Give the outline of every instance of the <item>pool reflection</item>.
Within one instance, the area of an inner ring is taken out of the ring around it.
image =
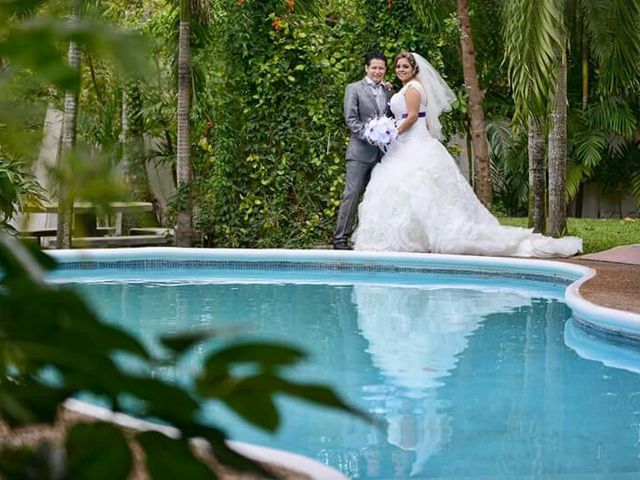
[[[569,311],[561,301],[562,289],[542,291],[512,282],[508,285],[427,286],[364,284],[349,285],[271,284],[87,284],[79,287],[108,319],[134,332],[153,348],[157,334],[210,326],[240,326],[246,337],[293,342],[310,352],[311,360],[291,373],[300,380],[332,384],[351,402],[369,412],[386,426],[381,429],[342,414],[317,409],[286,399],[277,400],[284,413],[282,427],[274,437],[249,427],[224,408],[213,406],[206,413],[237,439],[296,451],[337,467],[350,477],[360,479],[458,477],[483,477],[510,479],[519,476],[597,475],[605,479],[640,472],[640,377],[634,373],[608,367],[582,358],[564,345],[564,330]],[[202,343],[183,364],[163,367],[151,373],[171,381],[184,381],[216,343]]]
[[[531,298],[508,291],[484,291],[473,289],[447,288],[422,289],[373,285],[355,285],[352,300],[357,310],[357,323],[361,334],[368,342],[367,352],[371,355],[373,364],[381,371],[387,385],[397,389],[394,395],[387,397],[383,410],[387,425],[386,442],[393,447],[391,458],[393,466],[392,475],[398,478],[422,472],[429,458],[438,453],[451,438],[450,402],[438,397],[438,388],[443,386],[456,367],[459,357],[468,346],[470,336],[477,330],[488,315],[509,311],[530,304]]]

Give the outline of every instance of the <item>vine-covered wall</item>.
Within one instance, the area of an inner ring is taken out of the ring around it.
[[[209,245],[231,247],[298,247],[325,244],[329,242],[344,183],[344,154],[349,133],[341,116],[344,86],[364,76],[364,56],[367,51],[380,50],[391,57],[404,48],[424,52],[438,65],[443,64],[439,46],[446,31],[432,34],[422,25],[406,1],[395,1],[391,8],[386,0],[371,0],[353,3],[347,9],[334,2],[318,17],[302,17],[288,11],[281,1],[227,0],[216,19],[214,30],[218,36],[209,54],[218,57],[222,70],[213,82],[211,122],[199,144],[197,224]],[[390,64],[387,77],[393,79],[393,69]]]

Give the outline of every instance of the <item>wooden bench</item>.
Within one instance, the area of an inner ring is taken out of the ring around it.
[[[138,228],[132,228],[128,231],[130,235],[162,235],[170,237],[174,237],[174,231],[172,228],[160,227],[142,227]]]
[[[24,230],[20,230],[17,232],[17,236],[22,239],[32,239],[37,241],[40,246],[44,246],[43,243],[43,239],[49,237],[57,237],[57,232],[56,228],[46,228],[44,229]],[[115,233],[116,229],[115,227],[97,227],[97,237],[112,235]]]
[[[88,237],[72,237],[72,248],[104,248],[127,247],[152,246],[163,246],[170,245],[174,242],[172,238],[164,235],[122,235],[118,236]],[[49,243],[50,246],[55,248],[55,241]]]
[[[139,213],[153,211],[153,204],[149,202],[142,202],[132,201],[130,202],[110,202],[104,206],[107,211],[115,214],[116,219],[115,224],[115,235],[122,235],[123,214],[128,213]],[[77,220],[81,220],[84,225],[86,230],[92,237],[97,236],[96,219],[97,212],[104,213],[99,205],[89,202],[83,202],[79,201],[74,203],[73,209],[74,213],[74,224]],[[55,213],[59,210],[57,203],[47,203],[39,206],[27,206],[24,212],[37,213]]]

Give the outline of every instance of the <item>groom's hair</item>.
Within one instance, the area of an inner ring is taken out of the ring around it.
[[[365,62],[366,66],[370,66],[372,60],[376,59],[381,60],[385,63],[386,66],[387,62],[387,59],[385,55],[380,52],[376,51],[377,52],[372,52],[368,53],[365,57]]]

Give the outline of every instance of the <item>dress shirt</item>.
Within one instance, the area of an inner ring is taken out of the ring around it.
[[[367,83],[370,87],[377,104],[380,113],[381,115],[385,114],[387,101],[386,100],[386,95],[384,91],[384,86],[382,82],[376,83],[367,76],[365,78]]]

